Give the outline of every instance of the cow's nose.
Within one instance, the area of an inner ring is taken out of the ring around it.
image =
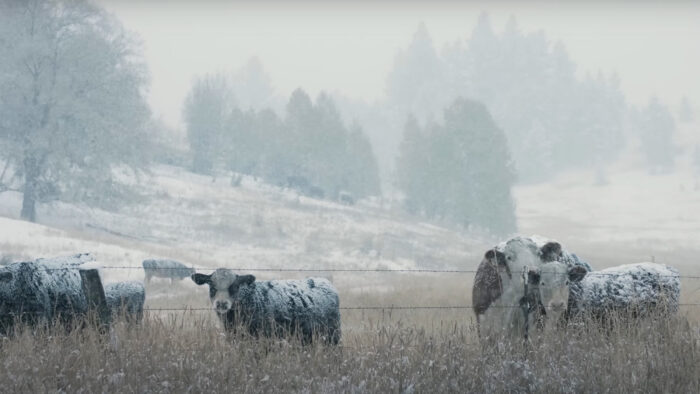
[[[229,309],[229,303],[225,301],[216,301],[215,308],[220,311],[225,311]]]

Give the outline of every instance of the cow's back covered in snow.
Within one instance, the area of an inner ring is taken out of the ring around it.
[[[136,281],[109,283],[104,285],[104,292],[107,305],[113,313],[123,314],[126,319],[137,322],[142,320],[145,300],[145,289],[143,283]]]
[[[227,329],[232,329],[241,324],[251,335],[278,336],[298,333],[304,342],[310,342],[315,334],[323,338],[327,343],[338,344],[341,332],[340,325],[339,300],[337,290],[326,278],[309,278],[302,280],[284,280],[256,281],[254,275],[237,275],[226,269],[218,269],[212,275],[194,274],[191,278],[199,285],[207,283],[210,287],[210,296],[213,306]]]
[[[95,260],[88,253],[73,256],[47,259],[38,259],[34,261],[13,263],[0,268],[0,333],[6,334],[17,320],[32,325],[44,322],[59,321],[65,323],[86,315],[90,307],[80,270],[90,269],[87,265]],[[104,286],[105,300],[108,307],[115,311],[123,305],[129,313],[133,312],[139,318],[142,311],[145,295],[142,284],[127,282]],[[101,281],[96,284],[102,286]]]
[[[649,263],[638,263],[618,266],[590,273],[581,281],[580,286],[570,299],[569,306],[569,315],[576,315],[582,312],[588,313],[595,317],[604,317],[612,311],[630,313],[634,316],[643,316],[653,312],[677,312],[680,295],[680,274],[675,268],[663,264]]]
[[[153,259],[148,259],[141,262],[144,269],[145,279],[145,283],[150,283],[150,280],[155,277],[166,278],[170,279],[171,281],[176,280],[181,280],[185,278],[189,278],[195,271],[193,268],[189,267],[182,263],[174,260],[162,259],[163,260]]]
[[[83,289],[79,268],[82,264],[94,260],[88,255],[83,254],[69,257],[52,259],[41,259],[31,262],[20,262],[10,264],[0,269],[0,314],[1,326],[0,331],[4,332],[13,325],[16,319],[25,323],[34,324],[40,321],[50,321],[57,318],[67,321],[78,315],[84,315],[88,309],[88,304]]]

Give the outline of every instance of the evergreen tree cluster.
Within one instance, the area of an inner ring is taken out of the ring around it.
[[[512,17],[502,34],[494,31],[486,14],[482,14],[469,39],[446,47],[440,54],[435,50],[426,28],[421,24],[408,48],[397,55],[393,70],[386,81],[389,103],[404,114],[411,113],[421,120],[434,118],[457,97],[466,97],[483,102],[488,107],[497,123],[504,130],[520,179],[525,181],[545,179],[560,169],[596,165],[613,160],[623,145],[623,124],[627,107],[616,75],[576,78],[575,67],[562,44],[549,42],[543,32],[523,33]]]
[[[320,94],[314,103],[306,92],[300,89],[293,92],[286,106],[285,117],[281,118],[271,109],[242,109],[237,106],[233,87],[220,75],[207,75],[195,81],[186,101],[184,112],[192,156],[192,167],[195,172],[210,174],[216,168],[222,168],[244,174],[262,177],[269,182],[304,189],[313,188],[326,197],[336,199],[342,191],[350,192],[356,197],[380,194],[378,169],[371,145],[359,125],[354,124],[349,127],[345,125],[332,99],[324,93]]]
[[[511,187],[515,178],[505,136],[502,130],[498,128],[485,106],[479,102],[457,98],[444,112],[444,124],[431,122],[422,128],[415,117],[409,117],[405,129],[405,136],[402,142],[397,167],[398,186],[404,191],[406,199],[405,204],[410,211],[464,225],[487,229],[500,235],[515,231],[516,225]]]

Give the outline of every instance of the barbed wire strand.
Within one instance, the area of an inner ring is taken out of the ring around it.
[[[235,267],[231,268],[219,267],[241,272],[332,272],[344,272],[355,273],[368,272],[391,273],[456,273],[475,274],[478,270],[436,269],[387,269],[379,268],[375,269],[333,268],[265,268]],[[182,271],[192,269],[207,271],[213,271],[219,268],[209,267],[150,267],[146,270],[169,271]],[[614,271],[602,272],[592,271],[585,274],[592,276],[616,276],[631,273],[627,271]],[[99,266],[95,269],[120,270],[141,270],[145,268],[138,266]],[[653,275],[656,277],[669,277],[685,279],[700,279],[700,275]],[[46,271],[77,269],[81,267],[77,266],[69,266],[67,267],[57,267],[47,268]],[[566,273],[543,271],[540,273],[569,275]]]
[[[465,306],[460,305],[456,306],[357,306],[339,307],[340,310],[456,310],[473,309],[473,306]],[[154,312],[177,311],[194,311],[192,312],[209,311],[214,312],[214,309],[210,307],[179,307],[177,308],[145,308],[143,312]],[[680,307],[696,307],[700,306],[700,303],[682,303],[676,305]],[[518,305],[505,305],[497,306],[493,305],[489,308],[522,308]]]

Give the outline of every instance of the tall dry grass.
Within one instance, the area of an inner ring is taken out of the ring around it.
[[[297,340],[255,339],[243,335],[226,336],[212,311],[148,312],[139,326],[118,321],[107,335],[93,326],[79,329],[19,327],[16,333],[0,340],[0,392],[122,392],[126,393],[249,392],[355,393],[380,392],[700,392],[700,308],[685,307],[674,317],[639,320],[613,319],[606,328],[590,318],[570,324],[567,328],[533,337],[530,344],[506,343],[487,349],[479,343],[471,309],[380,310],[342,310],[343,339],[337,348],[320,345],[302,346]],[[449,306],[468,306],[472,276],[416,275],[346,275],[333,278],[341,295],[341,306]],[[207,287],[187,282],[156,281],[147,287],[147,308],[208,307]],[[686,294],[682,302],[698,302]]]
[[[683,316],[630,322],[621,320],[610,329],[602,329],[595,321],[583,321],[560,330],[535,337],[530,344],[502,343],[492,348],[483,348],[478,342],[473,324],[452,321],[412,322],[407,317],[386,313],[363,317],[346,315],[344,321],[353,321],[355,328],[345,331],[341,346],[331,347],[320,345],[303,346],[295,339],[253,339],[244,335],[226,336],[210,314],[192,311],[160,315],[148,314],[140,325],[116,322],[110,334],[93,327],[70,330],[51,328],[29,329],[23,326],[0,343],[0,392],[242,392],[352,392],[700,392],[700,329]]]

